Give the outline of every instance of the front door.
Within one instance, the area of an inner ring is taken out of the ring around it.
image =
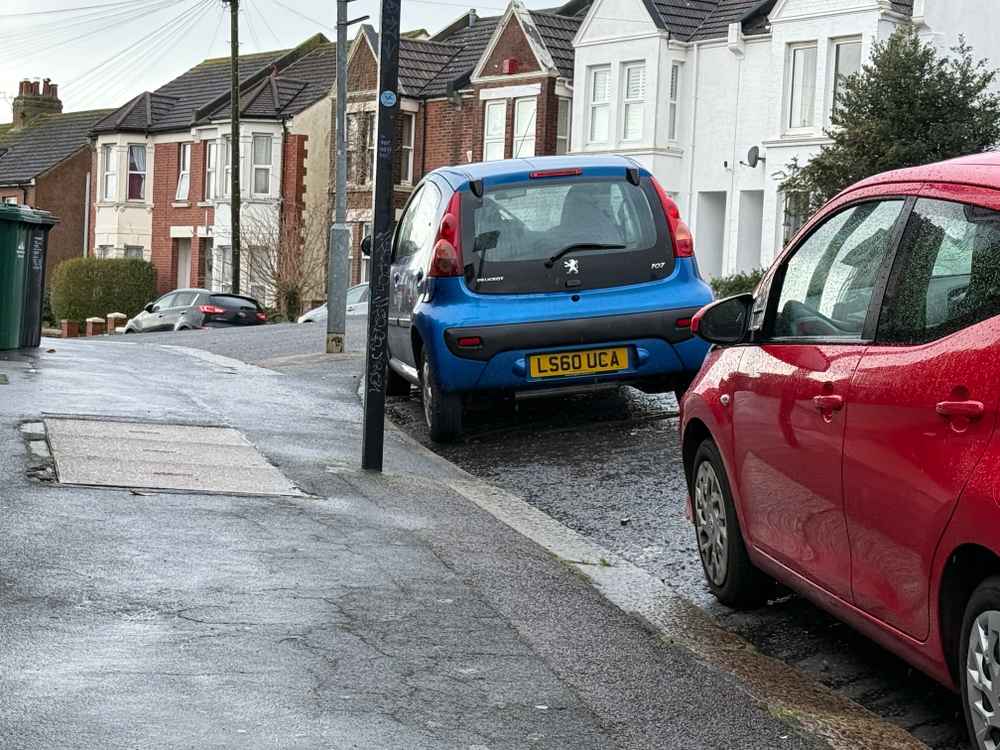
[[[435,239],[442,195],[440,190],[433,181],[425,181],[418,188],[406,206],[395,237],[390,279],[389,345],[391,357],[417,368],[412,345],[412,321],[414,309],[423,292],[428,259]]]
[[[176,285],[179,289],[191,286],[191,238],[176,239],[177,247],[177,270]]]
[[[811,232],[775,275],[761,345],[749,348],[743,356],[733,395],[733,422],[737,487],[741,495],[745,530],[753,546],[841,598],[850,599],[850,562],[847,529],[843,508],[842,459],[844,429],[851,379],[866,348],[866,334],[876,282],[883,267],[903,209],[902,199],[853,205],[838,212]]]
[[[922,198],[915,203],[891,275],[874,345],[866,352],[854,376],[846,429],[844,475],[846,512],[851,545],[855,603],[867,612],[919,640],[929,634],[929,577],[936,549],[964,485],[984,452],[995,423],[1000,384],[996,383],[996,355],[1000,334],[1000,252],[1000,194],[977,189],[970,197],[997,210],[955,202],[960,196],[951,185],[947,201]]]

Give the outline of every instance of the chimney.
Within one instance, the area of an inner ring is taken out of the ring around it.
[[[24,128],[40,115],[62,112],[62,103],[58,96],[58,86],[51,83],[51,79],[44,79],[40,87],[39,82],[26,79],[20,82],[19,86],[18,95],[13,102],[13,130]]]
[[[470,9],[468,16],[468,23],[469,27],[474,26],[478,21],[478,15],[476,9]]]

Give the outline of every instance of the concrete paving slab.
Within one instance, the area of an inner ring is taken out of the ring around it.
[[[46,425],[60,483],[79,485],[258,495],[296,496],[304,494],[263,457],[239,431],[231,428],[86,419],[46,419]]]

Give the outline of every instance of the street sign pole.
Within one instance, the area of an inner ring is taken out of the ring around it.
[[[239,47],[239,0],[223,0],[230,5],[231,20],[231,126],[230,149],[231,171],[231,290],[233,294],[240,294],[241,280],[241,189],[240,166],[240,124]]]
[[[383,466],[385,393],[388,357],[387,343],[391,250],[394,219],[392,161],[396,114],[399,106],[397,86],[400,25],[400,0],[382,0],[379,65],[379,95],[375,163],[374,211],[369,300],[368,339],[364,391],[364,412],[362,458],[362,469],[381,472]]]

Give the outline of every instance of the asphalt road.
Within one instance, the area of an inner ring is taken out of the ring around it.
[[[469,472],[508,489],[569,526],[651,572],[767,655],[783,660],[908,731],[935,750],[963,750],[968,747],[957,697],[857,633],[798,597],[787,593],[761,610],[739,614],[717,604],[706,590],[691,530],[683,514],[685,491],[678,449],[676,403],[672,396],[648,396],[626,387],[608,394],[499,404],[469,414],[465,439],[453,445],[437,446],[429,441],[417,394],[388,401],[388,417],[422,443]],[[323,331],[309,326],[276,325],[258,328],[160,334],[172,344],[197,347],[255,364],[323,350]],[[363,348],[365,317],[349,321],[348,348],[357,351]]]

